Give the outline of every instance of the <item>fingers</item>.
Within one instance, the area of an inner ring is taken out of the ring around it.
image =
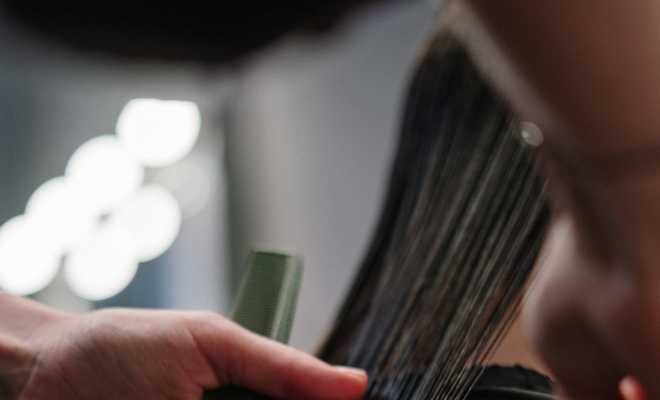
[[[644,391],[639,382],[635,378],[629,377],[625,377],[621,382],[619,386],[619,390],[621,394],[622,400],[646,400],[646,395]]]
[[[216,373],[220,385],[231,384],[245,387],[258,392],[278,398],[290,398],[310,400],[358,399],[366,389],[367,377],[363,371],[331,366],[305,353],[266,339],[250,332],[229,321],[215,317],[214,321],[191,325],[191,331],[201,349]]]
[[[610,393],[609,397],[604,397],[608,399],[611,398],[619,400],[646,400],[647,398],[646,394],[638,380],[629,376],[621,380],[618,386],[618,393]],[[574,396],[567,395],[565,391],[558,389],[559,396],[562,400],[585,399],[579,395],[572,395]],[[592,398],[598,398],[597,396]]]

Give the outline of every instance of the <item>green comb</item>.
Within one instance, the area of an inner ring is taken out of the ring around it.
[[[253,332],[283,343],[288,342],[294,317],[302,274],[302,263],[301,258],[280,253],[255,251],[250,253],[247,264],[247,268],[240,287],[237,301],[233,314],[234,321]],[[203,400],[249,400],[266,399],[266,397],[235,386],[228,386],[215,390],[205,392]]]

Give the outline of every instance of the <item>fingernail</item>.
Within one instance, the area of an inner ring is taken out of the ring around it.
[[[349,374],[355,377],[360,379],[365,380],[367,379],[367,375],[366,371],[357,368],[341,366],[336,366],[338,367],[334,367],[340,372]]]

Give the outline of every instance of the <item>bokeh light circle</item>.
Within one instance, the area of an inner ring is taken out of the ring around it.
[[[134,99],[126,104],[118,119],[116,129],[119,139],[132,155],[138,159],[143,165],[150,167],[161,167],[173,164],[187,155],[195,145],[199,135],[201,123],[201,118],[199,108],[195,103],[186,101],[169,101],[154,99]]]
[[[26,214],[38,220],[55,245],[59,246],[63,252],[70,250],[84,239],[91,231],[98,217],[91,205],[86,202],[84,190],[62,176],[47,181],[38,188],[29,199],[26,209]]]
[[[142,183],[144,176],[144,170],[134,157],[124,148],[115,136],[106,135],[94,138],[85,143],[76,150],[69,161],[66,170],[66,177],[74,185],[80,189],[82,198],[94,209],[101,213],[108,212],[133,194]]]
[[[161,186],[152,184],[140,189],[135,196],[121,206],[111,217],[109,223],[116,225],[129,232],[137,250],[138,257],[141,262],[147,262],[159,257],[171,247],[179,234],[182,222],[182,214],[179,204],[172,194]]]
[[[58,272],[62,255],[59,248],[51,240],[47,230],[36,219],[21,215],[6,222],[0,229],[0,287],[13,294],[20,295],[29,295],[39,292],[50,284]]]
[[[103,300],[115,296],[125,289],[132,281],[137,273],[138,261],[135,249],[132,242],[130,233],[117,226],[105,225],[90,235],[87,240],[67,256],[65,264],[65,279],[73,291],[80,297],[92,301]]]

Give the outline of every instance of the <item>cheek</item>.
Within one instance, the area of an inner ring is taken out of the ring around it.
[[[525,312],[526,325],[535,348],[542,361],[550,368],[551,374],[565,385],[580,393],[602,393],[604,399],[610,390],[615,390],[620,376],[617,360],[611,358],[612,353],[593,320],[591,307],[593,300],[603,296],[603,286],[598,275],[593,274],[594,269],[587,266],[591,261],[582,254],[576,243],[576,235],[571,222],[564,219],[554,221],[543,255],[539,278],[533,287]]]

